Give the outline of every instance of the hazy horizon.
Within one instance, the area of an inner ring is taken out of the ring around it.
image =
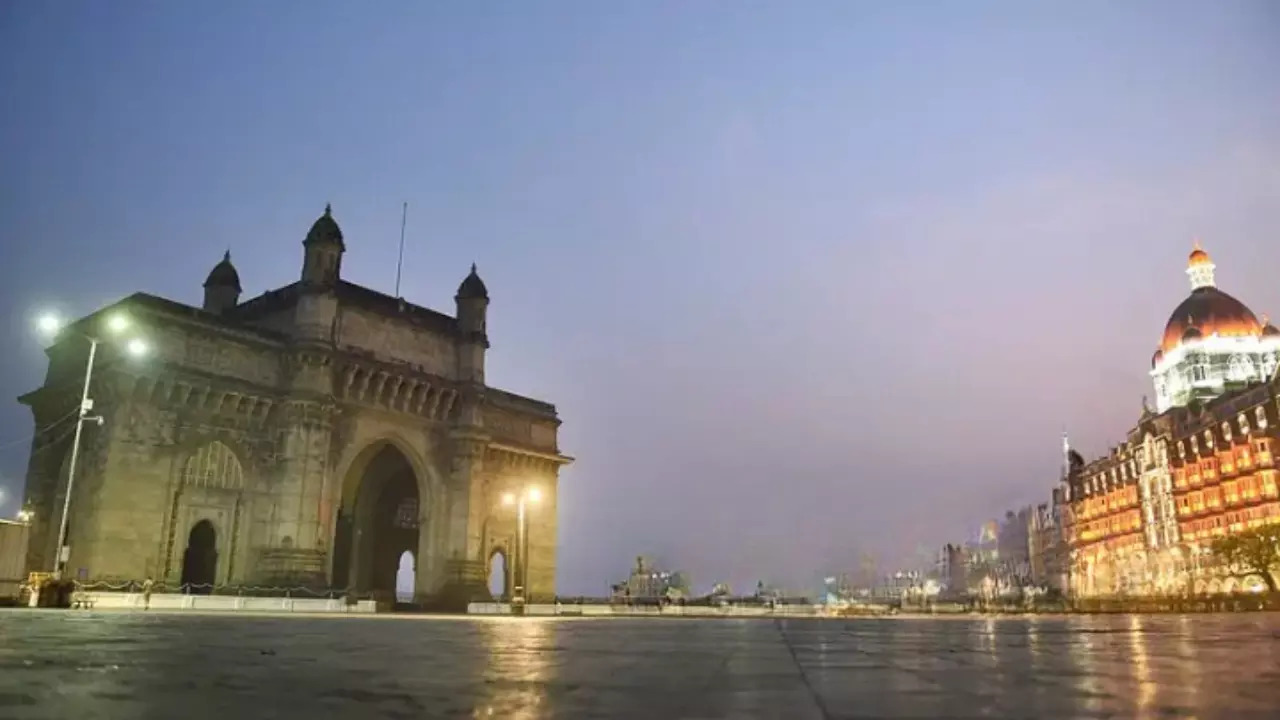
[[[1280,6],[1270,2],[992,3],[616,3],[463,4],[302,2],[191,4],[11,3],[0,7],[0,82],[11,99],[0,112],[0,231],[5,246],[0,302],[8,309],[7,351],[0,354],[0,517],[17,511],[33,421],[13,398],[41,383],[45,360],[30,321],[45,306],[80,314],[139,290],[198,305],[203,278],[229,247],[248,297],[298,278],[304,233],[329,201],[346,236],[345,279],[392,293],[403,201],[409,203],[403,296],[451,314],[453,292],[474,261],[491,292],[489,384],[558,405],[563,452],[578,458],[560,477],[559,592],[602,595],[642,553],[705,584],[810,586],[821,574],[856,570],[860,552],[876,553],[887,570],[924,549],[964,540],[984,520],[1050,497],[1064,428],[1087,458],[1120,441],[1150,395],[1149,362],[1170,312],[1190,291],[1183,267],[1196,236],[1216,261],[1218,285],[1260,314],[1280,315],[1280,84]]]

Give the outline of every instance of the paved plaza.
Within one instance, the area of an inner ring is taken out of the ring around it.
[[[368,617],[293,617],[0,610],[0,717],[12,720],[118,718],[249,720],[253,718],[774,718],[1007,717],[1222,718],[1277,717],[1280,706],[1280,615],[1263,615],[970,619],[740,620]]]

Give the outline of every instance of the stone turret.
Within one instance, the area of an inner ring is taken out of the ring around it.
[[[472,264],[470,272],[460,285],[455,297],[457,322],[462,338],[458,346],[458,374],[461,381],[483,385],[485,381],[484,373],[485,353],[489,345],[487,338],[486,323],[489,298],[486,286],[477,273],[476,265]]]
[[[237,305],[242,289],[237,271],[231,262],[229,249],[221,261],[213,268],[204,283],[204,294],[203,309],[208,312],[222,314],[232,309]]]
[[[342,232],[331,213],[331,207],[327,204],[322,216],[314,222],[304,241],[304,262],[301,279],[304,284],[315,286],[332,286],[339,280],[342,255],[346,251]]]

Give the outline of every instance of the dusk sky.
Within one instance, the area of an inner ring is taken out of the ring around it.
[[[199,305],[203,278],[229,247],[249,297],[298,279],[304,233],[329,201],[346,235],[345,279],[392,293],[402,202],[409,202],[403,293],[411,301],[453,313],[452,295],[473,260],[491,291],[489,383],[558,405],[563,451],[579,459],[561,476],[559,592],[603,595],[640,553],[690,573],[699,588],[721,579],[748,590],[757,578],[806,589],[824,572],[855,570],[860,552],[880,554],[883,567],[971,533],[981,521],[1024,503],[1047,501],[1057,479],[1063,428],[1087,458],[1106,451],[1137,418],[1150,387],[1149,362],[1170,312],[1190,291],[1183,269],[1195,236],[1218,262],[1218,285],[1260,314],[1280,315],[1280,7],[1276,2],[589,2],[104,2],[0,2],[0,303],[6,319],[0,374],[0,516],[17,512],[33,423],[15,397],[40,383],[45,361],[31,319],[44,306],[80,314],[140,290]]]

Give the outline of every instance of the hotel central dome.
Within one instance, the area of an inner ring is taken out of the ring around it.
[[[1187,272],[1192,284],[1192,292],[1172,313],[1166,325],[1158,351],[1160,355],[1167,354],[1185,342],[1216,336],[1226,338],[1260,337],[1263,333],[1263,325],[1248,307],[1232,296],[1216,288],[1214,277],[1215,266],[1209,255],[1197,243],[1188,260]]]
[[[1158,411],[1199,399],[1207,399],[1222,394],[1230,383],[1259,382],[1271,377],[1280,361],[1280,331],[1258,318],[1245,304],[1217,288],[1214,276],[1215,266],[1208,254],[1197,245],[1189,257],[1187,271],[1193,290],[1172,312],[1162,334],[1159,346],[1153,356],[1151,374],[1155,384]]]
[[[1255,337],[1262,334],[1263,325],[1249,308],[1232,296],[1213,287],[1197,288],[1173,311],[1165,327],[1160,346],[1161,353],[1166,353],[1180,345],[1187,332],[1192,329],[1197,330],[1200,337],[1209,337],[1215,335],[1222,337]]]

